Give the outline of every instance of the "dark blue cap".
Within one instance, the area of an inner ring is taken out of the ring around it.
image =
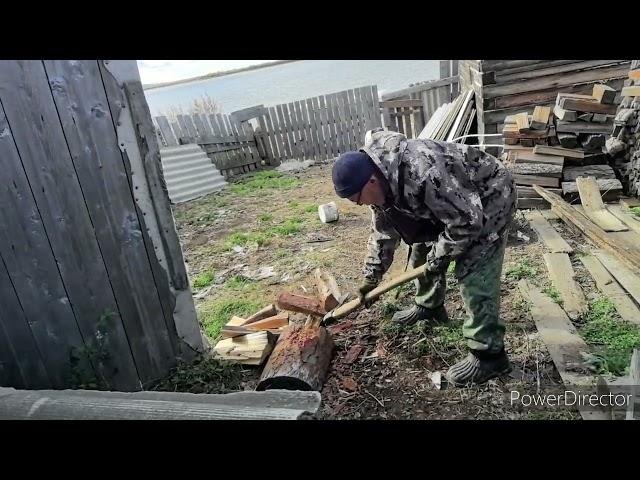
[[[332,177],[336,194],[342,198],[347,198],[361,191],[376,169],[375,165],[366,153],[358,151],[351,151],[340,155],[333,166]]]

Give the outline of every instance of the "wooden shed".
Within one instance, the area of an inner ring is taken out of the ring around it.
[[[0,386],[31,389],[83,387],[132,392],[165,375],[182,358],[187,360],[202,348],[202,340],[161,169],[157,142],[135,61],[0,61],[0,310]]]

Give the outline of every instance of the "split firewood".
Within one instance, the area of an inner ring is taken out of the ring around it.
[[[222,360],[234,361],[242,364],[251,365],[258,365],[262,364],[272,351],[276,341],[276,337],[268,331],[260,331],[234,338],[223,339],[214,346],[215,358]]]
[[[314,274],[319,295],[319,299],[322,307],[325,311],[329,311],[338,305],[341,294],[335,278],[330,274],[320,269],[316,269]]]
[[[289,313],[283,312],[276,315],[265,319],[259,320],[250,324],[243,325],[245,328],[251,330],[267,330],[278,329],[285,326],[289,325]]]
[[[302,313],[310,315],[319,316],[323,317],[327,312],[323,307],[319,299],[317,298],[293,294],[287,292],[283,292],[278,296],[277,303],[278,307],[284,310]]]
[[[260,320],[271,317],[277,314],[277,310],[273,304],[270,304],[259,311],[248,317],[242,325],[247,325]]]

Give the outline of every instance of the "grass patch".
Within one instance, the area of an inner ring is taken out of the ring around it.
[[[517,310],[525,311],[529,311],[531,307],[531,303],[528,299],[518,292],[515,297],[513,303],[513,307]]]
[[[272,234],[283,235],[288,235],[292,234],[297,233],[302,230],[302,220],[298,218],[291,218],[293,219],[288,219],[282,224],[271,228],[267,231]]]
[[[241,373],[242,367],[239,365],[223,362],[210,358],[200,358],[192,364],[181,364],[170,372],[169,376],[158,383],[153,389],[156,391],[185,392],[197,394],[205,393],[206,394],[225,393],[240,390],[239,384],[242,379]]]
[[[640,207],[632,207],[631,209],[630,207],[630,212],[634,215],[640,217]]]
[[[314,204],[307,204],[303,206],[303,208],[304,212],[309,213],[313,213],[317,212],[318,208],[318,205]]]
[[[198,289],[206,287],[210,285],[213,281],[215,277],[215,272],[213,269],[202,273],[195,278],[193,282],[193,287]]]
[[[453,273],[455,269],[456,263],[455,261],[452,261],[449,265],[447,269],[447,273]]]
[[[230,190],[234,193],[241,195],[245,195],[257,191],[267,189],[285,189],[294,187],[300,185],[301,183],[298,179],[284,176],[281,172],[273,171],[262,171],[256,173],[251,177],[230,185]]]
[[[256,282],[241,276],[237,275],[228,279],[224,284],[224,289],[235,290],[246,290],[256,286]]]
[[[269,222],[273,219],[273,215],[269,214],[263,214],[258,217],[258,221],[262,223]]]
[[[555,287],[551,286],[543,289],[542,291],[547,295],[556,303],[560,305],[563,305],[563,301],[560,295],[560,293]]]
[[[432,329],[435,341],[443,345],[452,346],[462,342],[464,339],[462,331],[462,322],[458,321],[451,321],[447,324],[434,326]]]
[[[295,201],[290,201],[288,204],[289,207],[294,209],[300,206],[299,202]]]
[[[381,309],[381,313],[384,319],[385,318],[389,318],[396,312],[400,310],[400,309],[395,303],[389,302],[384,302],[382,305]]]
[[[587,313],[585,323],[580,329],[581,334],[585,341],[594,347],[594,353],[589,361],[599,374],[622,375],[626,374],[632,353],[634,348],[640,348],[640,330],[635,326],[616,318],[615,305],[608,299],[603,297],[589,303],[589,309]]]
[[[201,305],[198,309],[200,320],[204,328],[206,335],[215,341],[218,337],[223,326],[233,315],[242,316],[254,313],[264,306],[256,300],[236,299],[219,299]]]
[[[244,246],[248,244],[256,243],[260,246],[267,244],[270,240],[271,234],[267,232],[237,232],[230,235],[227,239],[224,244],[225,249],[228,250],[236,246]]]
[[[536,267],[530,263],[529,259],[524,259],[516,264],[508,268],[506,272],[506,277],[513,280],[519,280],[523,278],[530,277],[537,275],[538,271]]]

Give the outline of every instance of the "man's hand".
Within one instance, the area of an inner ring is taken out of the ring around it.
[[[365,301],[365,295],[372,290],[378,285],[377,281],[366,278],[363,282],[358,289],[359,299],[361,304],[365,305],[368,309],[372,302]]]

